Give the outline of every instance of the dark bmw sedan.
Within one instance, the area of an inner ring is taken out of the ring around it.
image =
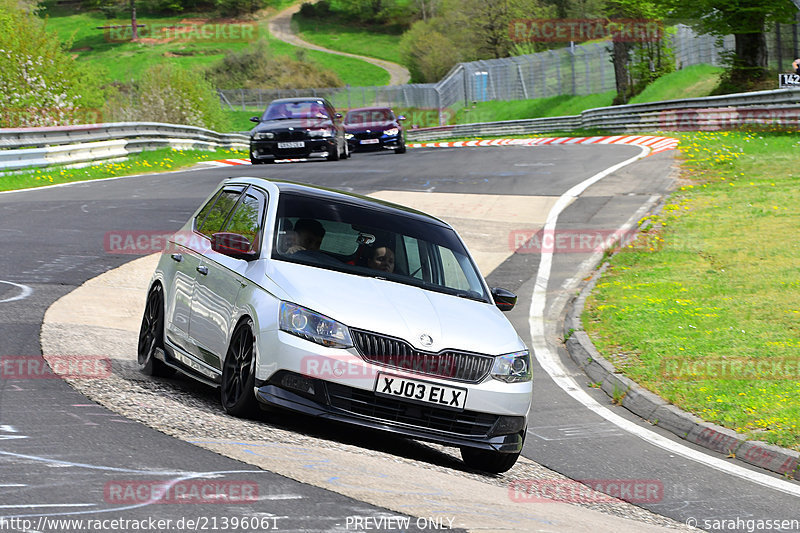
[[[391,108],[378,107],[351,109],[346,115],[344,124],[350,152],[391,149],[398,153],[404,153],[406,149],[403,127],[400,122],[406,118],[402,116],[396,117]]]
[[[261,117],[252,117],[251,121],[259,123],[250,132],[250,159],[253,164],[270,163],[283,159],[306,158],[313,156],[324,156],[329,160],[336,160],[349,157],[349,150],[341,120],[341,116],[327,100],[314,97],[302,97],[273,100]]]

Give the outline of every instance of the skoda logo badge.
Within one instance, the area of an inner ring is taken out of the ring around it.
[[[433,340],[431,336],[426,334],[422,334],[419,338],[422,345],[427,347],[432,345],[433,344]]]

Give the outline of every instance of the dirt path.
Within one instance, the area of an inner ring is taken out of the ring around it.
[[[408,83],[410,79],[409,71],[404,67],[398,64],[392,62],[364,56],[332,50],[305,41],[298,37],[291,29],[291,20],[293,15],[299,11],[302,4],[298,3],[280,12],[269,21],[269,30],[271,35],[280,40],[298,47],[359,59],[375,65],[387,71],[390,75],[389,85],[400,85]]]

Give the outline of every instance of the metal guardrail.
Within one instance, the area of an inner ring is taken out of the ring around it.
[[[800,129],[800,89],[781,89],[777,90],[590,109],[579,115],[411,129],[407,132],[408,140],[420,142],[443,138],[523,135],[583,129],[597,129],[615,133],[693,130],[716,130],[738,128],[749,124],[768,125]],[[198,127],[153,123],[114,123],[50,128],[0,129],[0,170],[40,167],[57,164],[77,164],[123,158],[129,154],[162,147],[185,149],[248,148],[249,136],[239,133],[219,133]]]
[[[60,164],[71,165],[126,158],[129,154],[160,148],[212,150],[218,148],[248,149],[249,138],[245,135],[230,133],[220,133],[198,127],[155,123],[109,123],[76,126],[10,129],[0,129],[0,170],[40,167]]]
[[[522,135],[583,129],[596,129],[616,133],[627,133],[688,130],[707,131],[731,129],[748,125],[770,125],[800,129],[800,89],[779,89],[779,90],[666,101],[652,103],[615,106],[586,110],[579,115],[428,128],[413,129],[408,131],[408,140],[423,142],[434,139],[502,135]]]

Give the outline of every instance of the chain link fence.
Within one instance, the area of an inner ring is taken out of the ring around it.
[[[229,109],[262,112],[273,99],[298,96],[315,96],[327,98],[337,109],[348,109],[367,106],[386,106],[403,109],[412,108],[438,111],[439,125],[444,125],[447,115],[472,102],[532,99],[568,94],[581,96],[615,90],[614,71],[610,53],[611,41],[572,46],[533,54],[497,59],[458,63],[439,83],[387,86],[290,89],[239,89],[218,91],[222,102]],[[698,64],[723,65],[724,53],[734,49],[733,37],[729,36],[720,41],[712,35],[698,35],[689,26],[678,24],[670,35],[676,65],[679,69]],[[777,25],[767,37],[771,67],[786,71],[798,54],[798,24],[793,24]]]

